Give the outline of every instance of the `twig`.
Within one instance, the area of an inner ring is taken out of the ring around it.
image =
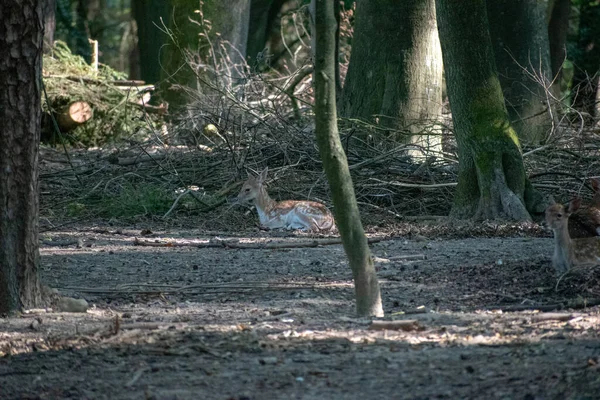
[[[191,189],[186,189],[185,191],[178,196],[170,208],[163,216],[163,218],[167,218],[176,207],[183,196],[189,194],[191,191]]]

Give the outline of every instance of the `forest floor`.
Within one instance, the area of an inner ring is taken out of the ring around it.
[[[370,230],[370,237],[380,241],[372,244],[387,320],[414,320],[387,330],[372,329],[371,320],[355,318],[352,277],[341,245],[325,243],[317,247],[298,247],[303,244],[331,239],[251,229],[233,234],[151,225],[111,223],[72,225],[41,234],[42,281],[65,295],[86,299],[91,306],[86,313],[61,313],[51,309],[31,310],[18,317],[0,320],[0,399],[520,399],[600,399],[600,320],[598,270],[574,271],[557,282],[550,260],[553,243],[549,233],[527,234],[516,228],[504,237],[473,237],[459,227],[439,236],[416,225],[402,228],[414,234],[400,234],[392,228]],[[155,247],[135,244],[135,238],[151,243],[172,245]]]

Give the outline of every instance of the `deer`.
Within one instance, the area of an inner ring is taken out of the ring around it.
[[[243,184],[237,199],[238,204],[254,204],[258,213],[260,225],[264,228],[271,229],[278,229],[299,230],[315,232],[323,232],[335,229],[334,217],[330,211],[324,204],[313,201],[301,201],[295,200],[275,201],[269,195],[265,187],[268,171],[268,166],[259,175],[255,177],[248,174],[248,178]]]
[[[600,237],[575,238],[571,238],[569,234],[569,217],[580,208],[581,198],[575,198],[569,202],[567,206],[557,203],[552,204],[545,210],[545,218],[547,226],[553,231],[555,244],[552,262],[554,268],[559,274],[563,274],[573,267],[578,266],[589,266],[600,265]]]
[[[581,208],[576,211],[570,216],[569,225],[569,233],[571,238],[583,238],[587,237],[600,236],[600,180],[597,178],[591,178],[590,181],[594,194],[592,202],[588,207]]]

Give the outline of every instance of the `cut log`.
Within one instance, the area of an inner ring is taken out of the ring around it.
[[[88,121],[93,117],[93,111],[91,107],[87,102],[81,101],[77,101],[68,105],[62,112],[57,115],[57,122],[62,133],[63,132],[67,132]]]

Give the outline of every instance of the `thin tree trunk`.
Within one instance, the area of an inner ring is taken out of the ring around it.
[[[54,40],[54,35],[56,27],[56,4],[55,0],[44,0],[44,54],[50,53],[53,46]]]
[[[527,184],[519,141],[509,121],[494,61],[494,56],[488,29],[485,0],[472,0],[467,2],[456,0],[436,0],[437,16],[445,70],[447,89],[458,147],[459,163],[459,174],[452,215],[459,218],[529,220],[530,216],[524,204]]]
[[[315,8],[316,46],[315,73],[315,118],[317,142],[332,193],[335,219],[342,238],[343,246],[348,257],[354,280],[355,286],[357,312],[359,316],[383,316],[383,312],[379,286],[367,239],[362,226],[346,157],[339,137],[337,124],[335,71],[335,25],[334,6],[332,0],[316,0]]]
[[[40,304],[41,296],[38,275],[39,256],[38,245],[38,173],[37,169],[41,118],[40,93],[44,14],[43,3],[35,0],[2,0],[0,6],[0,48],[12,57],[0,57],[0,118],[4,127],[0,132],[0,227],[0,314],[4,315],[24,308],[30,308]]]

